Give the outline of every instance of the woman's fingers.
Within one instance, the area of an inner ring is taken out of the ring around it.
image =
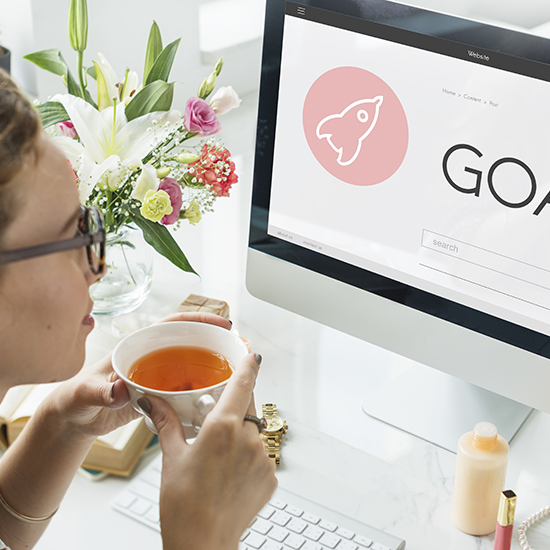
[[[177,321],[186,321],[199,322],[216,325],[229,330],[231,329],[232,325],[231,321],[212,313],[202,312],[176,312],[156,322],[159,323]]]
[[[137,403],[143,411],[152,421],[158,434],[159,440],[163,453],[168,456],[177,456],[177,454],[183,452],[183,448],[187,445],[183,426],[175,410],[164,400],[160,398],[152,396],[145,396],[138,399]]]
[[[249,414],[250,405],[252,401],[256,378],[259,371],[259,365],[261,361],[261,355],[250,353],[239,364],[230,378],[214,410],[219,415],[233,414],[240,418],[244,418],[245,414]]]

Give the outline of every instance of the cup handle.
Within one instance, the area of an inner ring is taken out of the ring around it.
[[[151,431],[155,434],[159,434],[158,433],[154,424],[150,418],[148,416],[144,415],[146,425],[149,429]]]
[[[195,423],[194,428],[196,432],[199,432],[201,426],[204,419],[207,415],[215,406],[216,402],[213,397],[209,394],[204,394],[198,399],[197,407],[199,415],[199,422]]]

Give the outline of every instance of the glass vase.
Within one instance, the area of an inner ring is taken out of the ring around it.
[[[136,226],[131,224],[121,227],[117,233],[108,234],[106,238],[106,253],[107,271],[103,278],[90,288],[90,293],[94,303],[93,314],[120,315],[134,310],[144,302],[150,291],[152,282],[153,262],[153,249],[145,242],[141,230]]]

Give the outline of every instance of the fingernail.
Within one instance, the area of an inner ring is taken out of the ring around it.
[[[113,383],[111,387],[111,393],[110,391],[111,399],[112,400],[114,400],[114,389],[115,383]]]
[[[227,320],[230,322],[231,326],[233,326],[233,322],[229,319]]]
[[[260,366],[262,361],[262,356],[259,354],[255,354],[255,360],[258,366]]]
[[[147,416],[151,416],[150,415],[152,408],[152,407],[149,401],[146,397],[140,397],[137,401],[138,405]]]

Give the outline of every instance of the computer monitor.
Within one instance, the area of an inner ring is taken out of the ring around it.
[[[267,0],[247,269],[247,288],[257,297],[417,361],[421,365],[386,387],[387,393],[367,398],[363,406],[367,413],[453,451],[459,436],[481,420],[492,421],[509,441],[534,408],[550,413],[550,184],[550,41],[531,35],[383,0]]]

